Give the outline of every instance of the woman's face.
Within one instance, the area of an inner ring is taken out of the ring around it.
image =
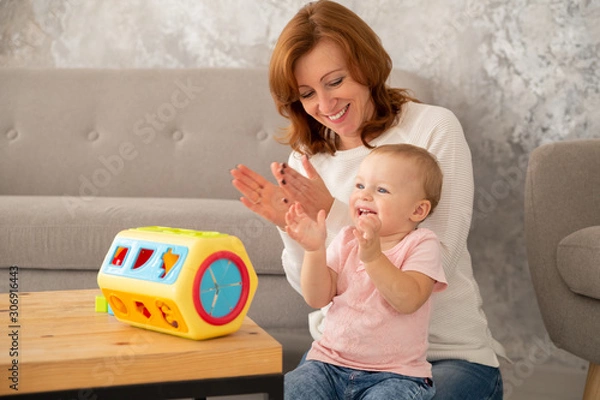
[[[343,52],[336,44],[329,40],[323,39],[308,53],[299,58],[296,63],[294,73],[299,89],[300,100],[306,112],[315,119],[338,134],[340,138],[340,150],[349,149],[362,146],[359,128],[363,122],[372,116],[374,108],[369,88],[359,83],[352,78],[348,69]]]

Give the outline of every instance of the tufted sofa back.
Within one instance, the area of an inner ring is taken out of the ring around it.
[[[217,198],[238,198],[231,185],[228,171],[238,163],[244,163],[268,176],[269,162],[286,159],[290,150],[273,139],[287,123],[276,112],[269,92],[266,70],[205,69],[183,70],[20,70],[2,69],[0,75],[0,195],[40,195]]]

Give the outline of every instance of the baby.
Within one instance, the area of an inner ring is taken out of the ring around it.
[[[330,304],[322,337],[314,342],[306,357],[306,361],[285,375],[285,399],[306,399],[361,398],[365,399],[406,398],[430,399],[436,393],[431,377],[431,367],[426,358],[431,293],[445,289],[447,285],[442,267],[439,241],[433,231],[417,227],[435,208],[439,201],[442,187],[442,173],[436,159],[423,148],[407,144],[377,146],[361,163],[349,204],[354,225],[341,230],[327,249],[326,244],[327,234],[324,209],[320,211],[315,221],[308,217],[300,203],[293,204],[286,215],[286,232],[305,249],[301,275],[301,286],[304,299],[311,307],[320,308]]]

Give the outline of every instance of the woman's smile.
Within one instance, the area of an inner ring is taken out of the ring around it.
[[[333,122],[341,122],[340,119],[344,116],[345,116],[348,109],[350,105],[348,104],[339,112],[337,114],[328,116],[329,119]]]

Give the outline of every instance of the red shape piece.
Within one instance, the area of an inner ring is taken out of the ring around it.
[[[144,304],[136,301],[135,303],[137,311],[143,314],[146,318],[150,318],[151,316],[151,314]]]
[[[149,259],[153,254],[154,250],[150,249],[142,248],[139,252],[136,260],[134,264],[133,269],[136,269],[142,267]]]
[[[121,266],[123,263],[129,249],[126,247],[117,247],[114,254],[111,264],[117,266]]]

